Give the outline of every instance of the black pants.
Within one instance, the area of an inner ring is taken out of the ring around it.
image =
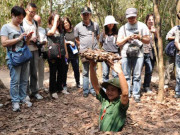
[[[66,81],[67,83],[67,77],[68,67],[71,62],[71,64],[74,72],[75,82],[76,80],[76,85],[79,85],[80,84],[80,80],[79,65],[79,57],[78,56],[74,58],[69,58],[68,61],[69,64],[67,65],[66,63],[65,70],[65,76],[63,78],[63,86],[67,86]]]
[[[61,59],[48,60],[50,72],[49,83],[49,90],[50,94],[61,91],[63,88],[63,77],[65,74],[65,57],[63,56],[61,56]]]

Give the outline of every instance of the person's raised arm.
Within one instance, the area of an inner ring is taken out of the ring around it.
[[[54,22],[52,27],[51,28],[47,33],[47,36],[51,36],[55,34],[57,27],[59,19],[59,15],[56,14],[54,18]]]
[[[125,77],[122,70],[121,63],[119,60],[118,62],[113,64],[112,63],[110,64],[109,62],[109,64],[113,70],[117,73],[119,78],[121,91],[122,91],[121,98],[120,99],[122,104],[124,105],[128,104],[129,100],[128,95],[128,85]]]
[[[90,77],[92,85],[97,95],[99,94],[100,89],[100,85],[99,85],[95,70],[96,64],[98,63],[96,63],[92,60],[88,61],[90,62]]]

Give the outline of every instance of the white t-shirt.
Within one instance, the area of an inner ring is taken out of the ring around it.
[[[132,25],[128,23],[124,24],[126,25],[121,26],[121,28],[119,29],[117,41],[121,40],[120,39],[120,37],[126,37],[132,35],[136,32],[139,32],[142,36],[149,35],[150,35],[149,32],[149,30],[147,26],[145,26],[147,25],[143,23],[138,21],[136,24]],[[127,57],[126,52],[128,48],[128,47],[130,44],[131,43],[127,42],[122,46],[121,51],[121,56],[123,57]],[[144,56],[143,47],[141,47],[140,52],[138,56],[138,57],[142,57]],[[125,31],[124,29],[125,26]],[[126,30],[126,35],[125,33]],[[143,45],[145,45],[144,43]]]
[[[45,29],[41,27],[38,27],[39,36],[39,40],[40,42],[47,41],[47,38]]]

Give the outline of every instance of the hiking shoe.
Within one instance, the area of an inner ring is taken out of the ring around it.
[[[57,93],[54,93],[51,95],[53,99],[58,99],[58,97]]]
[[[12,104],[12,108],[14,108],[11,110],[15,111],[13,112],[20,111],[20,106],[18,102],[16,102]]]
[[[25,101],[21,101],[28,107],[31,107],[32,105],[33,104],[29,101],[27,100],[23,100]]]
[[[30,101],[30,97],[27,95],[25,99],[25,100]]]
[[[43,97],[38,93],[34,95],[35,98],[39,100],[43,99]]]
[[[138,103],[140,102],[140,98],[138,97],[134,97],[135,102]]]
[[[175,94],[177,95],[173,96],[176,98],[180,98],[180,95]]]
[[[84,93],[83,96],[83,97],[87,98],[85,97],[88,97],[88,93]]]
[[[68,89],[63,89],[62,92],[64,94],[71,94],[66,90]]]

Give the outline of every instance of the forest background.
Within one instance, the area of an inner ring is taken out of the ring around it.
[[[180,25],[180,20],[177,19],[177,14],[180,10],[180,0],[0,0],[0,7],[1,10],[0,15],[0,28],[4,24],[8,23],[11,19],[10,11],[12,7],[16,5],[21,6],[25,8],[29,2],[37,4],[38,9],[36,13],[42,17],[42,27],[46,28],[49,15],[52,11],[57,11],[61,17],[69,17],[71,21],[73,26],[74,26],[82,20],[80,15],[81,9],[85,6],[89,6],[92,10],[92,20],[98,22],[100,26],[101,32],[103,29],[104,20],[107,15],[113,15],[119,23],[118,28],[119,28],[127,22],[125,16],[125,12],[127,8],[133,7],[137,8],[138,12],[138,21],[145,22],[146,15],[149,14],[154,13],[155,17],[155,26],[157,29],[158,46],[159,54],[157,55],[158,63],[157,69],[159,74],[158,101],[163,101],[164,93],[164,64],[167,58],[167,57],[164,53],[164,48],[168,42],[165,39],[167,33],[170,29],[176,25]],[[5,65],[6,48],[2,48],[0,41],[0,66]]]
[[[127,21],[125,17],[125,10],[130,7],[134,7],[138,9],[138,20],[144,22],[145,22],[145,18],[147,14],[152,13],[153,13],[153,1],[151,0],[90,0],[36,0],[1,0],[0,3],[0,10],[1,8],[0,17],[0,29],[4,23],[5,24],[10,21],[11,17],[10,11],[13,6],[17,5],[21,6],[25,8],[28,2],[32,2],[37,4],[38,9],[37,14],[41,16],[42,18],[42,25],[45,29],[47,26],[47,22],[50,12],[55,10],[59,13],[61,17],[65,17],[66,16],[70,18],[72,22],[73,26],[74,26],[81,21],[80,12],[81,8],[85,6],[90,6],[93,12],[92,18],[93,20],[98,22],[102,32],[104,20],[107,15],[113,15],[115,18],[119,23],[118,28],[126,23]],[[161,18],[161,33],[163,41],[163,46],[164,46],[168,43],[166,42],[165,37],[168,31],[174,26],[178,24],[178,20],[176,18],[176,14],[180,5],[179,3],[178,5],[179,0],[158,0],[160,1],[159,10]],[[5,65],[5,61],[6,49],[1,46],[1,41],[0,44],[0,65]]]

